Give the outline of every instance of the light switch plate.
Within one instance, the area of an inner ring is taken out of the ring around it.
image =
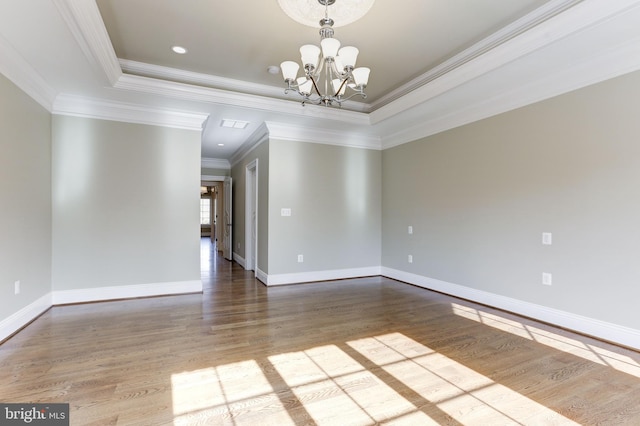
[[[552,233],[551,233],[546,232],[542,233],[542,244],[545,245],[552,245]]]

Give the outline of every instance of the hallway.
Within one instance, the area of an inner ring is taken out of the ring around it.
[[[200,248],[200,254],[201,276],[204,292],[212,291],[217,284],[232,281],[237,283],[242,280],[246,281],[252,285],[255,284],[264,285],[254,278],[254,272],[244,270],[238,263],[227,260],[223,257],[222,252],[217,250],[216,243],[212,243],[209,237],[201,237]]]

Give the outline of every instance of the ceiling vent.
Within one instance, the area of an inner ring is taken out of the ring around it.
[[[249,122],[245,121],[227,119],[223,119],[220,125],[221,127],[239,129],[245,129],[249,124]]]

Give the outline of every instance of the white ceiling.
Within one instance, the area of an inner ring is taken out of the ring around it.
[[[285,95],[281,76],[267,73],[267,67],[288,60],[299,60],[299,45],[319,42],[318,30],[298,24],[283,13],[276,0],[237,0],[231,1],[189,0],[38,0],[37,5],[23,0],[1,0],[0,5],[0,71],[51,112],[196,129],[204,123],[202,157],[234,161],[267,129],[274,137],[377,148],[389,147],[518,107],[640,68],[640,0],[377,0],[367,15],[357,22],[336,29],[335,37],[360,49],[358,64],[372,68],[367,101],[345,103],[343,109],[301,106],[294,94]],[[251,122],[244,131],[219,127],[223,117]],[[187,55],[175,55],[169,48],[177,44],[188,48]]]

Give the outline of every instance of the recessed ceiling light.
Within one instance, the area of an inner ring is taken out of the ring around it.
[[[236,120],[228,119],[223,119],[221,122],[221,127],[231,128],[238,129],[245,129],[249,124],[249,122],[245,121]]]
[[[279,74],[280,72],[280,67],[275,65],[272,65],[267,68],[268,73],[273,74]]]
[[[221,147],[225,145],[224,143],[218,143],[217,145]]]
[[[179,46],[175,45],[177,46],[172,46],[172,51],[178,54],[185,54],[187,53],[187,49],[181,46]]]

